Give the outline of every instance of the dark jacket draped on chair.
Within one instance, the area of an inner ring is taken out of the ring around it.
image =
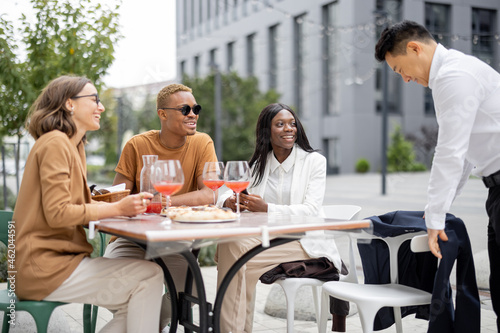
[[[399,283],[424,290],[432,293],[432,305],[416,306],[402,308],[402,316],[415,313],[417,318],[429,319],[429,327],[428,332],[444,333],[449,332],[462,332],[467,333],[480,331],[480,305],[472,252],[469,238],[463,221],[451,214],[447,214],[446,218],[445,231],[449,239],[446,243],[439,240],[439,244],[443,258],[437,267],[437,258],[433,256],[431,252],[421,253],[414,253],[410,250],[409,241],[403,243],[398,254]],[[390,237],[412,232],[426,231],[424,211],[396,211],[379,216],[373,216],[369,218],[373,223],[373,234],[382,237]],[[388,247],[382,240],[374,240],[368,244],[359,242],[358,246],[365,274],[365,283],[370,284],[390,283]],[[390,308],[383,308],[378,312],[374,325],[375,331],[386,328],[394,323],[393,312]],[[456,310],[454,307],[449,277],[456,259],[457,264],[456,269]]]

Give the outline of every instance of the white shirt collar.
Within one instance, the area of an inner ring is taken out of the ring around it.
[[[433,90],[434,81],[443,62],[445,57],[448,50],[441,44],[438,44],[434,53],[429,73],[429,78],[428,87]]]
[[[271,152],[270,169],[271,173],[275,172],[277,168],[281,166],[282,167],[284,171],[288,173],[293,167],[295,163],[297,149],[292,149],[292,151],[288,157],[280,164],[278,160],[276,158],[273,152]]]

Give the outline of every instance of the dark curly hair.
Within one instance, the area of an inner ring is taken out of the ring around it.
[[[279,103],[274,103],[265,107],[261,112],[258,119],[256,129],[256,145],[254,153],[249,162],[249,166],[252,167],[255,163],[255,167],[252,176],[255,177],[253,186],[257,185],[262,181],[265,169],[268,154],[272,151],[271,138],[271,128],[272,120],[280,111],[285,110],[289,111],[295,119],[297,132],[296,133],[296,144],[305,151],[310,152],[315,151],[310,145],[304,129],[299,119],[293,110],[287,105]]]
[[[420,41],[427,44],[430,41],[435,41],[431,33],[423,26],[413,21],[405,20],[388,27],[383,30],[375,48],[375,58],[380,62],[384,61],[387,53],[389,53],[393,56],[397,56],[406,54],[406,46],[409,41],[414,40]]]

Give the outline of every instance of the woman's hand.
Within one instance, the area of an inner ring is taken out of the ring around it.
[[[240,207],[241,209],[245,209],[252,212],[267,212],[268,210],[268,205],[260,196],[253,194],[245,195],[247,194],[240,194]]]
[[[131,216],[135,216],[139,214],[145,213],[146,209],[150,202],[153,197],[152,193],[144,192],[140,192],[142,193],[127,196],[116,203],[118,209],[120,213],[117,215]]]

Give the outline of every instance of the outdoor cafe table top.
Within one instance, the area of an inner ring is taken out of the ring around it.
[[[346,221],[331,220],[318,217],[294,216],[275,213],[256,213],[242,212],[240,218],[230,222],[191,223],[181,222],[172,222],[168,224],[161,223],[166,218],[158,215],[142,215],[131,218],[123,217],[103,219],[96,226],[97,230],[111,234],[126,237],[143,243],[156,242],[211,239],[233,238],[258,236],[269,237],[285,236],[289,234],[303,235],[306,231],[323,230],[341,230],[346,231],[372,228],[370,220]]]

